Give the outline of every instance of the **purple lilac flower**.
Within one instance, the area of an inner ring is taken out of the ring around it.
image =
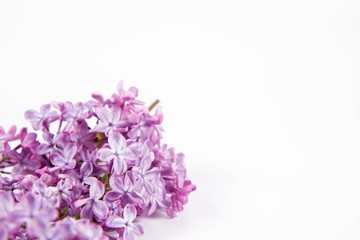
[[[38,112],[34,110],[29,110],[25,112],[25,119],[31,122],[31,124],[35,131],[36,130],[40,130],[41,126],[44,125],[45,125],[46,128],[48,128],[48,124],[52,121],[57,117],[57,113],[54,111],[50,111],[51,107],[50,103],[42,106],[41,105],[40,112]]]
[[[45,142],[44,142],[37,146],[36,151],[36,153],[40,155],[44,155],[45,154],[53,151],[54,149],[55,143],[56,145],[56,140],[54,139],[55,135],[47,131],[44,131],[43,134],[43,138]]]
[[[93,179],[90,183],[90,194],[89,198],[81,199],[73,203],[74,208],[78,208],[84,205],[85,205],[82,209],[80,215],[81,218],[85,218],[91,220],[92,220],[94,214],[97,218],[104,220],[103,219],[107,218],[109,211],[108,207],[107,206],[103,201],[99,200],[104,194],[105,190],[104,186],[101,182],[96,180],[97,179]]]
[[[66,180],[62,179],[58,182],[56,187],[57,189],[56,194],[57,192],[60,202],[60,207],[63,208],[68,206],[71,204],[73,197],[72,186],[73,188],[72,182],[71,180],[67,178]]]
[[[121,175],[125,173],[127,169],[127,160],[136,160],[137,143],[132,145],[127,146],[127,141],[121,133],[117,132],[112,132],[109,136],[108,140],[110,148],[103,148],[99,150],[100,160],[107,162],[113,160],[113,165],[110,173],[114,173],[118,175]]]
[[[59,152],[55,152],[53,156],[51,161],[55,167],[54,170],[61,169],[71,169],[75,168],[76,162],[76,161],[74,158],[76,154],[77,150],[77,148],[75,144],[71,143],[66,145],[61,154]]]
[[[123,213],[123,217],[115,216],[110,216],[106,222],[106,226],[110,228],[121,229],[122,227],[123,231],[123,240],[132,240],[134,239],[134,235],[141,235],[145,232],[144,231],[141,225],[134,223],[133,222],[137,216],[137,212],[134,206],[129,204],[125,206]]]
[[[151,122],[147,121],[146,117],[146,113],[141,113],[140,117],[139,115],[138,123],[132,126],[133,127],[129,130],[128,135],[130,137],[133,139],[140,139],[143,143],[148,137],[149,127],[151,126]]]
[[[67,122],[67,124],[64,129],[64,131],[68,131],[72,128],[74,123],[78,120],[87,118],[89,114],[89,110],[87,106],[84,104],[80,102],[73,104],[70,102],[66,102],[64,105],[64,112],[62,118],[63,120]]]
[[[80,175],[84,177],[90,176],[90,174],[93,176],[102,177],[105,173],[106,171],[103,166],[101,166],[97,163],[98,157],[98,152],[95,150],[91,152],[90,152],[87,150],[83,150],[81,153],[81,158],[83,161],[83,165],[81,165],[80,170]]]
[[[39,144],[39,142],[35,139],[37,138],[37,134],[36,133],[32,133],[27,131],[27,128],[23,128],[19,131],[21,132],[15,137],[18,138],[20,140],[20,144],[18,147],[28,148],[33,152]]]
[[[57,222],[52,231],[50,240],[65,240],[63,239],[72,240],[107,240],[108,238],[103,235],[103,231],[101,226],[95,224],[86,219],[76,220],[70,217],[67,217],[62,220]]]
[[[136,204],[143,205],[145,201],[144,199],[139,193],[136,189],[138,188],[136,184],[132,179],[132,178],[129,173],[127,173],[124,178],[119,177],[113,174],[110,178],[110,183],[109,183],[112,190],[106,193],[104,197],[104,200],[108,202],[112,203],[116,202],[116,205],[119,204],[124,207],[127,204]]]
[[[126,131],[127,129],[127,122],[123,120],[121,120],[121,109],[119,108],[112,108],[109,112],[109,110],[103,107],[99,107],[94,110],[96,114],[100,121],[95,127],[93,130],[95,132],[103,132],[107,137],[112,131],[116,130],[122,132]]]
[[[192,181],[185,181],[184,184],[183,188],[178,189],[174,189],[170,190],[175,192],[174,193],[171,198],[172,203],[171,207],[167,209],[167,214],[171,217],[176,217],[175,212],[179,212],[183,211],[183,205],[185,205],[188,201],[188,196],[192,191],[196,190],[196,186],[192,185],[191,182]]]
[[[33,154],[30,149],[26,148],[24,148],[19,154],[17,151],[13,150],[6,155],[13,161],[14,167],[12,171],[12,174],[17,175],[26,173],[30,173],[39,168],[41,165],[38,159]]]
[[[14,210],[8,216],[9,221],[20,225],[26,223],[26,230],[31,237],[37,237],[48,231],[49,223],[51,220],[55,220],[57,218],[58,214],[56,210],[52,208],[44,206],[41,206],[40,202],[35,196],[30,193],[28,193],[22,198],[21,202],[16,205]]]
[[[134,179],[138,182],[141,191],[142,186],[143,187],[144,187],[146,191],[150,194],[155,192],[155,188],[154,186],[155,182],[159,180],[160,176],[160,171],[157,167],[150,169],[151,168],[151,164],[154,158],[154,155],[151,151],[144,156],[142,158],[140,161],[139,166],[135,167],[133,167],[132,171]]]
[[[87,124],[84,120],[79,120],[73,125],[77,127],[70,133],[70,137],[71,141],[76,143],[78,148],[80,149],[83,147],[90,150],[94,150],[98,147],[97,146],[95,142],[96,134],[97,133],[89,131],[89,128]]]
[[[149,194],[147,191],[143,191],[142,194],[146,200],[147,201],[146,205],[150,206],[148,210],[146,215],[149,216],[153,214],[158,207],[166,209],[170,208],[171,204],[171,200],[166,197],[166,192],[164,188],[164,184],[163,181],[158,181],[154,186],[154,192]]]
[[[39,179],[40,180],[35,181],[32,188],[32,192],[39,200],[41,206],[54,207],[59,207],[60,201],[59,203],[58,193],[58,189],[55,187],[49,187]]]

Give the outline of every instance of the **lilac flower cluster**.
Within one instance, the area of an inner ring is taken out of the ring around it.
[[[158,209],[164,209],[169,217],[175,217],[176,213],[183,210],[183,205],[187,203],[189,193],[197,189],[187,178],[184,163],[184,155],[161,143],[163,116],[159,107],[151,114],[151,108],[144,107],[144,103],[136,99],[139,91],[133,87],[125,91],[121,81],[117,88],[117,93],[105,100],[100,94],[92,94],[93,99],[85,103],[58,102],[41,106],[40,111],[30,110],[25,113],[25,117],[36,131],[40,131],[42,139],[37,138],[39,133],[31,132],[23,127],[18,133],[15,126],[6,131],[0,126],[0,240],[13,239],[75,239],[79,240],[86,239],[117,239],[132,240],[134,236],[143,234],[143,227],[136,222],[136,217],[141,215],[150,216]]]

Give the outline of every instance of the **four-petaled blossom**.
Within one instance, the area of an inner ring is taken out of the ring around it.
[[[65,179],[60,180],[57,184],[57,193],[60,199],[60,207],[63,208],[71,204],[73,193],[71,190],[73,186],[71,181],[68,177],[67,179],[63,180]]]
[[[115,216],[110,216],[106,222],[106,226],[110,228],[119,228],[117,229],[123,228],[123,240],[133,240],[135,235],[141,236],[144,232],[142,226],[133,222],[137,216],[137,212],[134,206],[129,204],[125,206],[123,213],[123,217]]]
[[[75,144],[71,143],[66,145],[61,154],[57,152],[54,153],[51,161],[55,167],[54,169],[60,169],[62,168],[67,169],[71,169],[75,168],[76,162],[76,161],[74,158],[76,154],[77,150],[77,148]]]
[[[149,127],[152,125],[151,122],[147,121],[146,116],[148,115],[145,113],[143,113],[139,116],[138,123],[131,128],[128,133],[128,137],[129,136],[133,139],[139,139],[142,141],[140,142],[145,142],[148,137]]]
[[[166,209],[170,207],[171,206],[171,202],[170,200],[166,198],[166,193],[164,187],[163,188],[164,183],[160,181],[159,180],[155,186],[154,184],[154,193],[142,192],[145,197],[146,201],[147,199],[147,204],[151,206],[150,207],[146,215],[149,216],[153,214],[158,207],[164,208]]]
[[[40,201],[41,206],[54,207],[54,206],[57,207],[59,206],[59,201],[58,194],[57,196],[58,191],[56,187],[47,187],[40,179],[36,181],[35,182],[33,185],[32,191],[34,194]]]
[[[117,202],[117,204],[121,204],[124,207],[127,203],[134,204],[138,204],[143,205],[144,203],[144,198],[136,191],[137,187],[133,181],[132,180],[132,176],[131,178],[130,173],[127,173],[124,178],[119,177],[113,174],[110,178],[110,183],[109,181],[110,186],[113,190],[106,193],[104,197],[104,200],[111,203],[113,202]]]
[[[136,154],[137,148],[137,144],[132,144],[128,147],[125,137],[120,133],[115,131],[110,134],[108,140],[110,148],[103,148],[99,150],[100,160],[107,162],[113,160],[113,165],[110,173],[114,173],[118,175],[121,175],[125,173],[127,169],[127,160],[134,160],[137,158]]]
[[[13,150],[8,153],[8,157],[10,157],[14,162],[14,167],[12,170],[12,174],[17,175],[27,173],[32,171],[40,167],[41,165],[37,158],[32,154],[31,150],[27,148],[23,148],[20,154],[17,151]]]
[[[47,121],[51,121],[53,120],[58,116],[56,112],[57,111],[50,111],[51,107],[50,103],[45,105],[42,105],[40,109],[40,112],[38,112],[34,110],[29,110],[25,112],[25,119],[26,119],[31,122],[32,127],[36,130],[39,130],[44,123],[46,124],[50,123]],[[48,128],[48,126],[44,126],[47,128]]]
[[[81,199],[73,203],[74,208],[78,208],[84,205],[85,205],[82,209],[80,215],[81,218],[85,218],[91,220],[92,220],[94,214],[97,218],[98,218],[103,220],[107,218],[109,213],[109,210],[105,202],[99,200],[104,194],[105,190],[104,185],[99,181],[95,178],[91,180],[89,180],[90,186],[90,194],[89,198]]]
[[[9,221],[21,224],[26,223],[26,229],[30,236],[35,238],[39,236],[48,231],[48,226],[49,228],[48,222],[57,218],[58,213],[55,209],[46,206],[42,206],[39,200],[31,193],[27,193],[22,199],[20,203],[16,205],[15,209],[8,216]]]
[[[154,156],[152,152],[148,152],[140,161],[140,165],[137,167],[133,167],[132,172],[134,177],[136,181],[138,181],[140,188],[144,187],[149,194],[154,193],[155,191],[154,183],[160,178],[160,172],[158,168],[157,167],[150,169]]]
[[[120,131],[126,131],[127,129],[127,123],[125,120],[121,120],[121,109],[119,108],[112,108],[111,111],[103,107],[99,107],[94,110],[96,114],[100,121],[94,128],[94,132],[103,132],[107,136],[113,131],[115,130]]]

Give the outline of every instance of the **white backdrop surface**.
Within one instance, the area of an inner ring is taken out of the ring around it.
[[[135,86],[139,88],[140,98],[149,104],[159,97],[164,113],[164,141],[185,153],[189,178],[199,187],[190,196],[184,212],[171,220],[161,217],[141,218],[146,233],[137,239],[149,240],[236,239],[252,240],[273,239],[279,240],[298,239],[356,240],[360,238],[360,8],[360,2],[355,0],[255,1],[69,1],[0,1],[0,125],[7,128],[14,125],[31,127],[24,119],[23,114],[27,109],[39,109],[40,105],[54,101],[86,101],[95,90],[108,96],[115,91],[117,82],[123,78],[126,87]]]

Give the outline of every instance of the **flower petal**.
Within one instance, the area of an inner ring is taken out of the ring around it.
[[[114,202],[119,200],[123,194],[117,191],[112,190],[112,191],[107,192],[104,197],[104,200],[107,202]]]
[[[110,178],[109,182],[110,186],[112,189],[117,191],[121,193],[125,192],[124,183],[122,179],[122,177],[114,175],[113,174]]]
[[[104,194],[105,190],[105,188],[102,182],[98,181],[93,181],[90,186],[90,198],[92,199],[96,199],[96,200],[101,198]]]
[[[112,168],[112,173],[114,173],[118,175],[121,175],[125,173],[127,169],[127,164],[125,160],[119,157],[115,157],[114,160]]]
[[[113,150],[117,153],[120,153],[122,149],[126,146],[126,140],[122,134],[116,131],[112,131],[114,132],[110,133],[108,141],[111,148]]]
[[[130,229],[127,227],[126,226],[123,236],[123,240],[134,240],[134,236],[131,230],[132,229]]]
[[[46,144],[40,144],[36,149],[36,153],[40,155],[43,155],[51,151],[52,149],[52,147],[50,145]]]
[[[73,159],[77,151],[77,149],[76,144],[70,144],[66,145],[63,151],[64,158],[68,161],[67,162]]]
[[[121,115],[121,108],[117,107],[113,107],[111,110],[112,116],[111,122],[113,123],[119,120]]]
[[[49,104],[45,104],[40,107],[40,112],[43,116],[50,111],[51,107],[51,105]]]
[[[97,107],[99,108],[95,108],[94,110],[99,119],[104,122],[109,123],[111,122],[111,117],[112,119],[110,111],[103,107]]]
[[[86,198],[84,199],[80,199],[76,201],[73,203],[73,207],[76,209],[84,205],[85,203],[86,205],[86,203],[89,199],[90,198]]]
[[[89,161],[85,161],[85,163],[84,161],[80,168],[80,175],[82,178],[90,176],[90,175],[93,171],[93,167],[91,163]]]
[[[93,211],[94,215],[100,219],[106,219],[109,213],[109,209],[106,204],[106,203],[102,201],[97,201],[97,199],[94,203],[93,207]]]
[[[82,209],[80,213],[80,217],[83,218],[91,220],[93,219],[93,214],[92,209],[93,205],[93,201],[89,201]]]
[[[93,132],[106,132],[106,131],[108,127],[108,123],[100,122],[94,127]]]
[[[99,157],[101,161],[108,162],[112,160],[112,158],[113,160],[115,156],[114,154],[110,149],[106,148],[101,148],[98,152],[98,153],[100,157]]]
[[[66,161],[61,155],[57,154],[55,154],[51,160],[51,163],[56,166],[63,166],[66,162]]]
[[[144,232],[143,227],[139,224],[130,224],[128,227],[134,234],[139,236],[143,234]]]
[[[118,228],[125,227],[126,221],[122,218],[118,216],[113,215],[109,217],[106,222],[105,225],[110,228]]]
[[[129,204],[127,204],[124,209],[123,216],[125,220],[129,223],[133,222],[135,219],[137,215],[137,212],[134,206]]]

